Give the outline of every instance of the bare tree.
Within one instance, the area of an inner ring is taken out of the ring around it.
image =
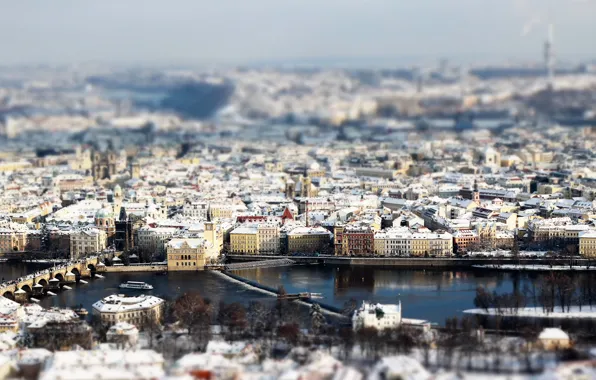
[[[149,343],[149,348],[153,349],[157,342],[157,340],[161,337],[162,331],[162,326],[159,320],[154,313],[150,313],[144,317],[140,326],[139,326],[142,331],[147,335]]]
[[[445,328],[442,333],[439,340],[438,344],[441,349],[443,360],[443,364],[447,369],[451,368],[453,359],[454,352],[459,342],[458,320],[456,316],[452,318],[448,318],[445,323]]]
[[[310,311],[312,332],[318,336],[326,326],[327,322],[322,312],[320,305],[315,302],[312,306]]]
[[[197,345],[198,349],[203,350],[211,337],[211,325],[213,309],[211,303],[195,292],[190,292],[184,294],[176,299],[172,307],[173,311],[173,315],[182,326],[187,329],[189,335]]]
[[[242,338],[248,326],[247,314],[244,306],[239,303],[233,303],[228,305],[224,304],[220,305],[218,317],[218,321],[224,330],[226,339],[233,341]]]
[[[346,360],[351,354],[355,341],[355,335],[353,329],[350,327],[343,327],[338,330],[338,336],[342,350],[343,355]]]
[[[107,332],[109,328],[109,324],[105,322],[101,319],[100,315],[94,314],[93,314],[90,321],[90,325],[94,331],[97,340],[101,342],[106,342]]]
[[[492,307],[493,307],[494,303],[492,295],[486,291],[483,287],[479,286],[476,290],[476,295],[474,299],[474,305],[478,308],[484,309],[486,311],[490,310],[488,309]]]
[[[270,308],[269,308],[262,303],[257,301],[258,302],[252,302],[249,304],[247,316],[250,330],[252,337],[264,337],[265,333],[272,331],[272,316]]]
[[[288,324],[282,324],[278,327],[277,332],[277,336],[283,340],[287,343],[293,346],[297,345],[299,339],[300,333],[300,329],[297,323],[290,323]]]
[[[373,327],[364,327],[356,330],[356,337],[362,351],[364,355],[369,357],[371,356],[376,357],[379,339],[379,333],[377,329]]]

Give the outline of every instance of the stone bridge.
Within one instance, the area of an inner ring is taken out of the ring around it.
[[[56,264],[56,266],[49,268],[12,280],[0,284],[0,295],[13,300],[24,302],[32,295],[40,295],[47,290],[58,289],[65,284],[74,283],[81,278],[87,278],[91,277],[93,273],[105,271],[105,263],[113,258],[113,254],[102,254],[102,255],[85,258],[72,262]]]

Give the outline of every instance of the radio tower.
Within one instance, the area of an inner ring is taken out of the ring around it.
[[[554,88],[555,55],[553,49],[554,30],[554,26],[552,22],[548,26],[548,32],[547,39],[544,45],[544,52],[545,66],[547,74],[547,88],[549,92],[552,92]]]

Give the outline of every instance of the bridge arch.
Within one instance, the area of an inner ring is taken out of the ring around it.
[[[71,271],[74,275],[75,273],[75,275],[78,279],[81,275],[79,270],[75,267],[76,268],[72,268]]]
[[[32,292],[32,290],[30,286],[26,284],[20,287],[22,288],[19,289],[26,291],[28,293]]]
[[[14,294],[10,291],[6,291],[5,293],[4,291],[3,297],[5,297],[6,298],[14,301],[15,299]]]
[[[39,284],[45,287],[49,285],[48,284],[47,280],[46,280],[42,278],[42,279],[39,280],[38,283]]]
[[[55,278],[62,282],[63,280],[64,282],[64,275],[61,273],[56,273],[55,275],[54,273],[54,278]]]
[[[96,270],[96,268],[94,264],[90,263],[87,266],[87,267],[91,272],[95,272]]]

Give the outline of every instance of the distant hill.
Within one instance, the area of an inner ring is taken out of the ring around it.
[[[159,108],[169,110],[174,112],[185,118],[198,119],[207,119],[212,117],[221,108],[227,105],[234,91],[234,86],[230,83],[215,84],[206,82],[195,82],[178,86],[169,91],[165,98],[161,102]]]

